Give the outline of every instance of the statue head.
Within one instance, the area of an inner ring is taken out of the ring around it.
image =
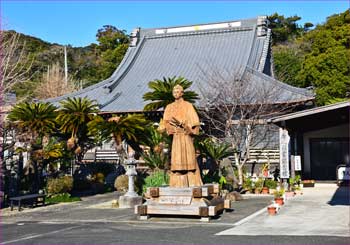
[[[176,100],[182,97],[184,92],[184,90],[182,86],[180,85],[175,85],[173,89],[173,96]]]

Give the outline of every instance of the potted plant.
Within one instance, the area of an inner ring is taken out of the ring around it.
[[[265,163],[264,165],[263,163],[262,170],[262,174],[264,177],[268,177],[269,175],[269,163]]]
[[[300,175],[295,175],[294,179],[293,177],[289,178],[289,188],[288,188],[290,193],[285,192],[287,193],[285,194],[288,194],[288,196],[294,196],[296,194],[296,190],[299,189],[300,191],[300,182],[301,178]]]
[[[253,189],[254,189],[252,180],[249,176],[248,178],[244,179],[243,187],[245,191],[248,191],[249,193],[253,193]]]
[[[294,191],[296,195],[297,194],[303,195],[303,193],[300,186],[296,186]]]
[[[260,194],[262,192],[264,180],[263,178],[257,178],[257,180],[255,182],[255,194]]]
[[[266,186],[265,185],[262,189],[261,193],[264,194],[269,194],[269,188]]]
[[[275,181],[272,179],[266,178],[264,182],[264,185],[268,190],[267,194],[268,193],[273,193],[276,189],[277,185],[277,181]]]
[[[281,189],[275,191],[274,194],[275,199],[274,199],[276,204],[281,205],[285,204],[284,203],[284,201],[283,197],[285,190],[283,188],[279,188]]]
[[[267,209],[269,215],[276,215],[278,211],[279,208],[278,205],[276,205],[272,204],[268,206]]]
[[[315,183],[315,180],[303,180],[302,183],[303,183],[303,187],[314,187]]]

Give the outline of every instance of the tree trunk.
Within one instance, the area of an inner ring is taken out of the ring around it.
[[[237,166],[238,171],[239,183],[240,188],[242,185],[243,187],[243,165],[239,164]]]
[[[243,184],[243,165],[241,163],[240,158],[238,153],[236,152],[235,154],[234,152],[235,162],[238,172],[238,184],[240,188]]]

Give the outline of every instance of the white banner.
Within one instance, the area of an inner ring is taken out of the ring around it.
[[[300,155],[296,155],[294,158],[294,162],[295,166],[294,164],[295,168],[295,171],[300,171],[302,170],[301,165],[301,157]]]
[[[287,130],[280,128],[280,178],[288,178],[290,177],[289,166],[289,142],[290,138]]]

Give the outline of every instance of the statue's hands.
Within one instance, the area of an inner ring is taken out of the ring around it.
[[[175,118],[173,117],[170,121],[170,125],[171,125],[175,127],[177,127],[184,128],[184,124],[185,123],[181,122]]]

